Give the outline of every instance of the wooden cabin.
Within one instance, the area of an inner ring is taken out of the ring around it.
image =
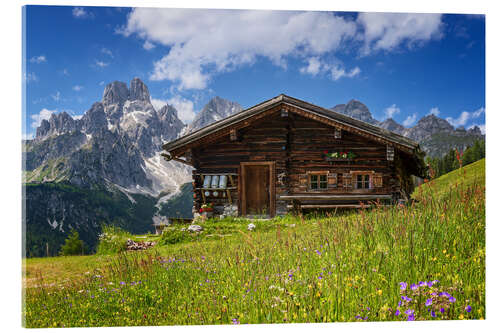
[[[273,216],[304,209],[327,208],[350,208],[363,207],[374,202],[392,204],[401,200],[407,200],[414,187],[412,175],[424,177],[427,171],[423,158],[424,154],[417,143],[405,137],[375,126],[283,94],[278,96],[167,143],[163,146],[165,159],[181,162],[193,166],[194,212],[199,212],[202,207],[211,206],[215,214],[247,216]]]

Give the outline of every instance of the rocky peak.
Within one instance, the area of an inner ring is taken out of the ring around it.
[[[359,101],[352,99],[346,104],[341,104],[334,106],[331,110],[335,112],[343,114],[355,119],[356,119],[372,124],[378,124],[378,121],[373,118],[371,113],[368,108],[364,104]]]
[[[467,130],[467,133],[471,135],[481,136],[483,135],[480,128],[478,126],[474,126],[474,127]]]
[[[129,99],[132,100],[138,100],[143,101],[150,102],[150,95],[147,87],[139,78],[135,77],[136,78],[133,78],[130,84]]]
[[[114,81],[106,86],[104,92],[102,101],[104,105],[120,104],[126,101],[129,97],[129,91],[126,84],[122,82],[118,81]]]
[[[63,112],[57,114],[55,113],[52,114],[48,121],[46,120],[42,120],[41,125],[37,128],[36,133],[36,139],[40,140],[44,138],[55,134],[59,134],[76,131],[77,129],[77,123],[70,115],[63,111]]]
[[[100,102],[95,102],[92,106],[83,116],[80,121],[81,125],[82,131],[88,134],[93,134],[97,132],[101,129],[107,127],[107,120],[103,104]]]
[[[395,133],[400,134],[404,132],[405,128],[405,127],[398,123],[392,118],[389,118],[378,124],[378,126],[385,129]]]
[[[241,111],[242,107],[238,103],[227,100],[217,96],[212,98],[196,116],[192,123],[189,125],[188,132],[196,130],[206,126],[214,122],[222,119]]]

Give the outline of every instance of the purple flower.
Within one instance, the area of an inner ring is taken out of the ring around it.
[[[321,252],[318,250],[314,251],[319,255],[321,255]]]
[[[400,307],[402,303],[401,300],[398,302],[398,307]]]
[[[318,276],[318,279],[321,280],[322,278],[322,276]]]
[[[407,286],[407,283],[405,282],[400,282],[400,289],[402,290],[406,290]]]
[[[409,309],[405,311],[405,314],[409,315],[413,315],[414,314],[414,310],[410,309]]]
[[[449,302],[452,303],[453,303],[457,300],[452,296],[449,297]]]
[[[443,296],[449,298],[451,295],[449,293],[445,292],[441,292],[440,291],[439,296]]]
[[[412,298],[410,298],[406,296],[402,295],[404,296],[401,296],[402,300],[408,301],[408,302],[412,301]]]
[[[432,305],[432,298],[430,298],[426,300],[425,305],[425,306],[429,306]]]
[[[440,312],[443,313],[445,312],[445,309],[444,308],[440,308]]]
[[[398,308],[395,313],[395,316],[399,316],[400,312],[400,311]]]
[[[122,282],[121,280],[120,285],[125,285],[126,284],[123,280]]]
[[[431,316],[434,317],[436,317],[436,314],[434,310],[431,311]]]
[[[411,290],[417,290],[418,288],[419,287],[415,284],[413,284],[410,286]]]
[[[428,287],[432,287],[433,283],[433,281],[428,281],[427,284]]]
[[[428,284],[426,282],[420,281],[418,285],[420,287],[426,286]]]
[[[414,321],[415,319],[414,314],[410,314],[412,315],[409,315],[407,320],[410,321]]]
[[[471,313],[471,306],[469,305],[467,305],[465,309],[465,311],[469,313],[470,311]]]
[[[232,320],[232,324],[240,324],[240,323],[237,318],[233,318]]]

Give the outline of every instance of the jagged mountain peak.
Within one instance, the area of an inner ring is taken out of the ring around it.
[[[378,124],[378,121],[373,118],[371,113],[366,105],[359,101],[352,98],[347,104],[339,104],[331,108],[332,111],[343,114],[356,119],[372,124]]]
[[[208,102],[203,108],[196,116],[187,129],[187,133],[191,132],[208,125],[216,121],[220,120],[238,112],[242,111],[244,109],[238,103],[216,96],[211,99]]]
[[[129,94],[129,99],[132,100],[139,100],[143,101],[150,102],[150,96],[149,91],[147,87],[142,80],[137,77],[136,77],[131,80]]]
[[[128,99],[129,95],[129,91],[127,87],[126,83],[119,81],[114,81],[106,86],[104,90],[102,102],[106,105],[116,104],[120,104],[124,102]]]

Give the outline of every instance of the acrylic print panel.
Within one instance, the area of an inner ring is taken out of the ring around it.
[[[106,326],[215,325],[384,321],[434,321],[485,318],[485,15],[345,12],[46,6],[27,6],[22,9],[25,33],[23,79],[25,98],[23,145],[24,235],[23,274],[23,324],[27,327],[83,327]],[[267,171],[257,178],[243,175],[249,164]]]

